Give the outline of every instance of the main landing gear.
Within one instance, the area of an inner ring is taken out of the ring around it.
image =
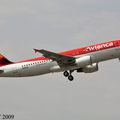
[[[73,81],[74,79],[74,77],[72,75],[73,70],[70,70],[70,72],[66,71],[62,74],[66,77],[68,77],[69,81]]]

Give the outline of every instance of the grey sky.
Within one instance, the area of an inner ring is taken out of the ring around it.
[[[115,39],[120,39],[120,1],[118,0],[59,0],[46,0],[42,1],[38,0],[0,0],[0,51],[13,61],[17,61],[34,57],[38,57],[40,54],[34,54],[32,48],[42,48],[50,50],[57,52],[75,48],[97,43],[104,42]],[[75,81],[71,83],[61,75],[63,73],[45,75],[36,77],[28,78],[21,78],[15,79],[11,78],[0,78],[0,113],[11,113],[15,114],[16,120],[31,120],[35,119],[44,120],[102,120],[120,120],[120,95],[119,93],[120,89],[119,68],[120,64],[117,59],[112,61],[109,61],[99,65],[99,72],[91,74],[78,74],[74,73],[75,77]]]

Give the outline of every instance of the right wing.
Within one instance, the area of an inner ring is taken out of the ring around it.
[[[60,65],[68,65],[76,63],[75,62],[75,58],[70,56],[65,55],[52,52],[42,49],[41,50],[35,49],[34,48],[35,52],[39,52],[40,53],[45,57],[53,60],[54,61],[55,61]]]

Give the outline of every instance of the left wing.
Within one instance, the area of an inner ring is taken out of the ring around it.
[[[52,52],[42,49],[41,50],[35,49],[34,48],[35,52],[39,52],[39,53],[43,54],[44,57],[51,59],[54,61],[55,61],[60,65],[68,65],[76,63],[75,62],[75,58],[70,56],[65,55]]]

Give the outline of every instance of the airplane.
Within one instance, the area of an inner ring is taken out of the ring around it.
[[[42,56],[37,58],[33,58],[31,59],[18,62],[12,62],[5,57],[1,54],[0,55],[0,77],[27,77],[41,75],[51,73],[59,72],[63,72],[63,75],[69,79],[69,81],[73,81],[74,79],[73,75],[71,74],[75,71],[77,71],[77,73],[82,73],[80,72],[87,73],[91,73],[96,72],[99,70],[98,65],[99,63],[107,60],[114,59],[118,58],[120,61],[120,40],[115,40],[107,42],[98,44],[85,47],[75,49],[63,52],[57,53],[49,51],[43,49],[39,50],[40,49],[34,49],[35,53],[39,53],[43,55]]]

